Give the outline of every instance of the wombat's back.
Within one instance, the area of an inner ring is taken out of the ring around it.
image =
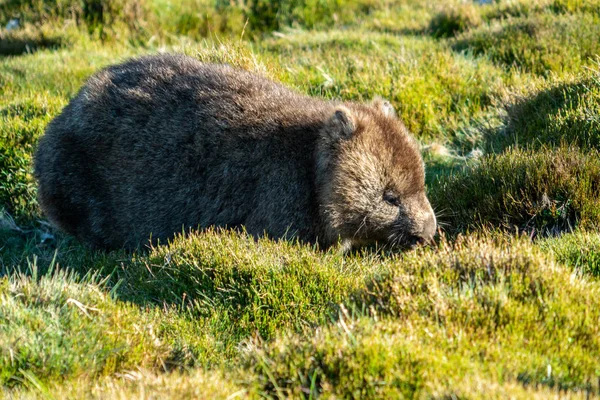
[[[66,231],[97,247],[134,246],[150,237],[164,240],[188,227],[229,226],[244,225],[250,233],[261,234],[266,232],[275,237],[295,234],[304,237],[315,237],[313,150],[318,132],[333,106],[298,94],[262,77],[221,65],[203,64],[192,58],[178,55],[163,55],[143,58],[105,69],[91,78],[66,108],[49,126],[39,145],[35,161],[35,171],[39,184],[40,205],[50,220]],[[290,226],[296,227],[295,232],[288,232]]]

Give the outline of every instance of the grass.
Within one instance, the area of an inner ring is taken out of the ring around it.
[[[90,275],[80,280],[66,270],[50,271],[37,279],[37,268],[34,263],[27,275],[14,272],[10,278],[2,277],[0,299],[1,319],[0,340],[2,351],[0,358],[0,384],[10,387],[25,382],[31,375],[42,381],[51,381],[67,376],[88,374],[92,376],[111,373],[140,366],[153,366],[162,362],[163,354],[159,341],[152,332],[153,313],[143,313],[137,308],[116,303],[97,281],[97,277]]]
[[[591,38],[598,36],[599,16],[594,13],[578,13],[558,15],[538,14],[528,17],[511,19],[508,23],[504,22],[496,23],[478,30],[472,30],[458,37],[454,47],[457,51],[467,51],[475,54],[484,55],[505,68],[514,68],[541,75],[549,75],[553,72],[560,73],[577,71],[598,53],[598,43]]]
[[[538,148],[545,146],[573,145],[586,149],[598,149],[600,145],[598,109],[600,90],[600,83],[598,71],[594,65],[591,72],[584,75],[574,82],[553,82],[538,89],[519,100],[508,108],[508,122],[504,135],[491,136],[488,145],[499,150],[511,145],[529,148]]]
[[[12,0],[0,3],[0,26],[19,16],[21,29],[0,32],[0,391],[8,398],[196,398],[259,397],[342,398],[587,398],[600,396],[599,334],[600,208],[598,18],[599,6],[592,0],[497,1],[493,3],[360,0],[211,2],[203,0],[129,2]],[[423,147],[427,169],[428,190],[443,230],[435,246],[402,253],[368,249],[344,256],[337,248],[325,252],[298,243],[257,240],[242,233],[213,230],[194,233],[141,252],[94,252],[47,225],[39,209],[31,169],[33,151],[45,128],[95,70],[132,56],[165,51],[181,51],[207,62],[224,62],[267,75],[305,93],[326,98],[367,101],[378,94],[390,100]]]
[[[556,234],[578,228],[596,229],[600,223],[600,208],[598,186],[600,182],[600,159],[596,150],[584,153],[577,148],[562,147],[556,150],[542,149],[537,151],[511,150],[499,155],[492,155],[453,175],[441,177],[436,186],[431,189],[432,202],[437,206],[452,211],[448,216],[446,222],[455,229],[501,228],[510,231],[526,231],[533,235],[543,235]]]
[[[108,398],[121,400],[135,398],[145,398],[150,395],[155,398],[166,399],[191,399],[226,398],[243,398],[248,396],[248,391],[241,386],[215,372],[209,373],[199,370],[189,373],[183,373],[155,374],[146,370],[139,370],[122,374],[118,377],[111,378],[96,382],[85,380],[85,384],[68,383],[58,387],[47,387],[34,380],[32,387],[40,388],[35,391],[15,391],[10,394],[16,399],[46,399],[50,398],[59,399],[63,398],[76,399],[101,399]]]
[[[478,379],[484,382],[496,379],[544,388],[578,391],[592,390],[588,383],[597,372],[596,316],[591,316],[583,310],[593,310],[597,301],[595,283],[571,283],[570,271],[558,268],[524,240],[507,241],[470,237],[450,245],[444,242],[437,250],[412,253],[395,262],[389,272],[376,280],[367,296],[381,305],[370,317],[358,316],[342,311],[336,323],[320,330],[311,338],[291,336],[251,350],[250,358],[265,388],[275,394],[279,390],[298,398],[303,393],[325,393],[340,397],[390,398],[427,396],[458,397],[473,395],[470,378],[475,370]],[[554,368],[548,373],[548,365]]]
[[[589,232],[581,231],[558,237],[547,238],[539,242],[539,245],[542,250],[551,252],[558,261],[572,269],[581,275],[590,275],[595,277],[600,276],[600,236],[594,232]]]
[[[331,98],[338,97],[354,100],[366,101],[377,95],[385,97],[393,103],[409,128],[423,139],[443,138],[447,140],[455,140],[470,119],[486,116],[493,96],[497,95],[504,80],[511,79],[489,62],[476,62],[473,58],[458,56],[445,46],[428,37],[413,37],[399,38],[388,34],[335,31],[324,33],[301,33],[264,41],[262,45],[268,54],[276,53],[278,63],[287,69],[289,77],[286,81],[310,94]],[[468,140],[459,138],[457,140],[468,145]]]

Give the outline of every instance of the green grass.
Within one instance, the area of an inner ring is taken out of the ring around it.
[[[394,398],[433,395],[448,397],[471,396],[473,372],[484,382],[499,380],[541,387],[586,391],[591,378],[597,374],[597,316],[587,314],[597,307],[597,283],[572,283],[569,271],[554,264],[523,240],[507,241],[470,237],[450,245],[444,242],[438,249],[409,254],[394,262],[388,273],[376,279],[366,297],[377,304],[369,317],[352,315],[342,311],[336,323],[318,331],[314,337],[290,336],[251,350],[250,359],[265,388],[275,394],[281,389],[295,397],[312,390],[342,397]]]
[[[569,81],[555,82],[544,85],[518,100],[508,108],[508,122],[504,135],[492,135],[489,139],[488,148],[500,150],[511,145],[528,148],[538,148],[545,146],[574,145],[583,149],[600,148],[600,78],[598,65],[594,64],[591,68],[591,72],[586,73],[574,82]]]
[[[334,31],[313,33],[304,32],[262,42],[261,46],[269,56],[276,55],[276,62],[284,67],[289,75],[288,82],[309,94],[365,101],[379,95],[389,99],[396,108],[408,127],[419,137],[426,140],[439,139],[463,141],[468,145],[468,140],[459,136],[471,119],[487,116],[492,100],[509,77],[491,63],[477,61],[471,57],[458,56],[447,47],[428,37],[399,37],[388,34],[357,32]]]
[[[10,278],[5,276],[0,282],[0,340],[2,351],[0,357],[0,385],[9,387],[27,382],[28,374],[46,382],[62,378],[66,376],[108,374],[141,366],[155,366],[162,362],[164,351],[153,331],[153,312],[142,312],[138,308],[115,302],[98,282],[96,276],[90,275],[80,280],[66,270],[51,271],[38,278],[36,267],[34,263],[27,275],[13,271]]]
[[[573,147],[565,147],[554,150],[542,149],[537,151],[511,150],[501,154],[489,156],[449,176],[442,176],[431,190],[432,203],[436,206],[449,211],[446,221],[453,231],[486,228],[500,228],[510,231],[525,231],[533,235],[552,235],[580,227],[584,228],[597,229],[600,225],[600,155],[595,150],[584,153]]]
[[[513,68],[541,75],[579,71],[589,60],[597,54],[600,46],[594,38],[598,36],[600,29],[600,15],[583,13],[555,15],[543,13],[527,17],[510,19],[506,22],[496,22],[482,28],[467,32],[459,37],[453,47],[458,51],[467,51],[479,55],[483,55],[506,68]]]
[[[594,232],[588,232],[582,231],[558,237],[548,238],[540,241],[539,245],[542,250],[550,251],[558,261],[572,269],[581,275],[591,275],[595,277],[600,276],[600,235]]]
[[[451,0],[436,4],[419,0],[318,0],[218,2],[204,0],[121,2],[109,0],[11,0],[0,3],[0,26],[19,16],[23,29],[0,32],[0,398],[226,398],[231,395],[254,398],[534,398],[599,396],[600,246],[600,129],[599,6],[595,0],[498,1],[488,5]],[[378,95],[389,99],[424,148],[429,195],[444,232],[433,247],[400,253],[368,249],[345,256],[336,248],[324,252],[302,244],[251,238],[245,234],[213,230],[192,234],[141,252],[94,252],[48,226],[38,207],[31,168],[33,151],[45,128],[95,70],[137,55],[165,51],[181,51],[207,62],[224,62],[267,75],[308,95],[365,102]]]

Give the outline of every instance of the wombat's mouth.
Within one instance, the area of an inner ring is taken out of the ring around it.
[[[417,235],[411,235],[398,234],[394,235],[370,240],[353,238],[342,241],[342,246],[345,252],[361,249],[368,248],[392,250],[411,250],[422,246],[426,246],[431,244],[433,240],[424,238]]]
[[[430,240],[424,237],[419,235],[409,234],[402,231],[395,230],[388,234],[384,241],[386,247],[406,249],[413,249],[420,246],[427,244]]]
[[[411,235],[406,241],[405,247],[406,246],[410,248],[414,248],[425,245],[429,244],[431,241],[419,236]]]

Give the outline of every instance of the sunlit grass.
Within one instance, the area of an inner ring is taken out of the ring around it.
[[[303,1],[230,3],[217,6],[206,0],[145,0],[136,12],[129,2],[104,1],[108,13],[99,18],[81,2],[11,0],[0,4],[0,27],[19,15],[24,29],[0,34],[0,67],[0,381],[4,396],[19,398],[129,398],[324,397],[515,398],[582,397],[600,395],[599,313],[600,193],[598,52],[599,8],[593,0],[500,1],[485,5],[450,0],[436,4],[419,0]],[[256,239],[241,233],[211,230],[189,234],[162,245],[134,252],[94,252],[48,226],[36,203],[36,186],[31,173],[33,151],[48,122],[57,115],[91,74],[103,67],[137,55],[178,50],[206,62],[226,63],[269,76],[305,94],[332,99],[367,101],[378,95],[389,99],[423,147],[427,169],[428,191],[443,232],[434,246],[402,253],[369,249],[346,255],[336,248],[326,251],[295,243]]]

